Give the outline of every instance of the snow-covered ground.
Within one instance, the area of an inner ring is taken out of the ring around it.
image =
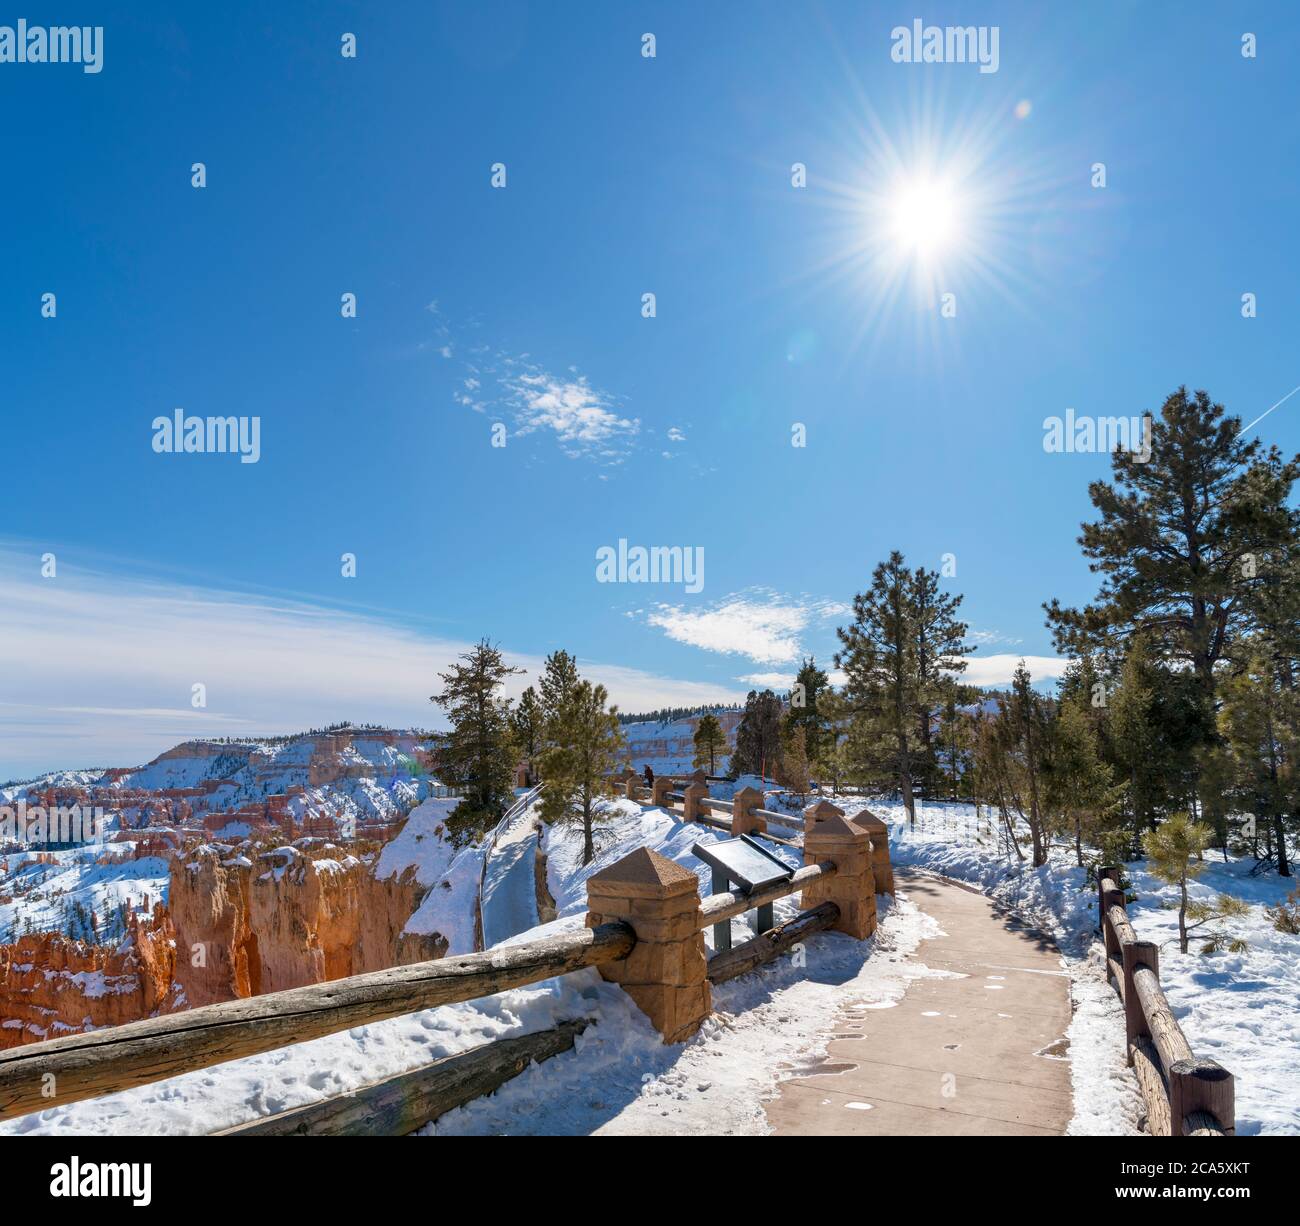
[[[1248,942],[1248,952],[1202,955],[1195,940],[1185,956],[1178,951],[1175,888],[1159,882],[1140,861],[1125,866],[1137,898],[1127,908],[1138,937],[1160,944],[1160,981],[1194,1053],[1214,1059],[1235,1075],[1237,1134],[1300,1134],[1300,938],[1275,931],[1264,909],[1281,901],[1297,882],[1272,875],[1250,877],[1251,859],[1235,859],[1226,864],[1216,852],[1189,893],[1204,900],[1225,892],[1246,902],[1250,911],[1228,929]],[[1095,943],[1096,893],[1075,861],[1073,847],[1054,848],[1047,864],[1036,871],[1008,856],[985,810],[979,821],[972,805],[931,803],[922,807],[915,829],[908,826],[902,806],[871,801],[869,807],[890,824],[891,855],[895,864],[913,864],[974,885],[1056,936],[1072,979],[1075,1015],[1070,1034],[1075,1110],[1071,1131],[1079,1135],[1133,1131],[1143,1109],[1124,1064],[1123,1013],[1115,991],[1107,985],[1099,943]],[[846,811],[855,812],[862,802],[845,800]]]
[[[572,1051],[530,1068],[491,1096],[448,1114],[424,1130],[427,1135],[620,1133],[757,1134],[767,1130],[763,1108],[784,1072],[822,1056],[839,1010],[897,1000],[916,977],[945,974],[920,964],[912,954],[937,926],[910,902],[881,899],[878,933],[862,944],[831,932],[805,941],[805,963],[788,957],[714,990],[714,1015],[691,1041],[667,1048],[624,994],[590,970],[461,1005],[431,1010],[194,1073],[106,1098],[54,1108],[0,1126],[0,1133],[204,1132],[337,1094],[494,1039],[530,1033],[573,1018],[592,1020]],[[1141,1113],[1140,1100],[1124,1062],[1122,1012],[1104,978],[1092,938],[1095,904],[1066,848],[1038,871],[1009,862],[968,806],[928,806],[915,829],[908,829],[898,806],[871,804],[890,824],[894,863],[923,867],[975,885],[1057,936],[1071,980],[1076,1013],[1070,1031],[1076,1134],[1133,1132]],[[1162,983],[1195,1051],[1212,1056],[1236,1074],[1238,1133],[1300,1133],[1298,939],[1273,932],[1262,908],[1286,894],[1286,882],[1247,878],[1245,864],[1211,865],[1195,893],[1227,889],[1250,902],[1250,913],[1238,926],[1252,948],[1243,955],[1179,955],[1175,944],[1162,946]],[[587,877],[640,845],[650,847],[697,873],[707,894],[707,870],[691,849],[723,835],[683,825],[664,811],[616,800],[603,854],[583,867],[579,830],[545,829],[548,884],[559,918],[510,938],[512,942],[582,926]],[[482,870],[483,847],[453,852],[437,832],[442,814],[428,801],[384,853],[380,871],[398,871],[411,862],[431,889],[428,922],[445,935],[453,909],[462,919],[453,947],[466,948],[469,886]],[[1171,895],[1137,865],[1129,867],[1139,898],[1129,910],[1142,936],[1168,943],[1174,918],[1162,906]],[[795,914],[797,901],[778,901],[777,921]],[[748,936],[744,919],[736,919],[734,938]]]
[[[42,852],[39,860],[33,852],[18,852],[0,855],[0,942],[11,942],[27,932],[61,931],[80,939],[98,939],[109,944],[124,934],[124,905],[134,912],[144,911],[144,902],[165,901],[169,877],[169,863],[161,857],[149,856],[114,864],[95,863],[105,855],[127,857],[136,845],[131,841]],[[93,911],[97,926],[94,935],[88,929],[88,918]]]

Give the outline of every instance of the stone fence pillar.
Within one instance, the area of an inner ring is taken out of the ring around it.
[[[762,806],[763,793],[754,787],[744,787],[734,795],[731,833],[733,837],[743,834],[766,833],[767,826],[766,820],[755,816],[753,810]]]
[[[651,802],[652,806],[668,808],[669,804],[668,794],[672,789],[672,781],[666,776],[655,776],[651,791]]]
[[[840,809],[825,799],[805,808],[804,860],[806,866],[828,860],[836,862],[838,872],[829,879],[812,882],[801,894],[801,908],[806,911],[827,901],[835,901],[841,914],[833,929],[862,940],[870,936],[876,929],[875,886],[870,832],[846,819]]]
[[[868,831],[871,840],[873,869],[876,893],[894,895],[895,887],[889,848],[887,827],[882,819],[864,809],[850,819],[853,824]]]
[[[620,984],[668,1043],[680,1042],[694,1034],[711,1011],[711,995],[707,975],[707,957],[701,925],[697,875],[649,849],[640,848],[591,877],[587,883],[588,908],[587,927],[618,920],[631,925],[638,941],[627,958],[602,964],[598,969],[605,980]]]
[[[702,811],[700,803],[709,793],[708,786],[701,782],[693,782],[683,791],[684,801],[684,811],[683,820],[688,823],[696,821]]]

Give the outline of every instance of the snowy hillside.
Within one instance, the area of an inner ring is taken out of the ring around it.
[[[645,721],[623,725],[621,730],[627,741],[626,753],[634,769],[640,773],[648,763],[656,774],[685,774],[693,771],[694,747],[693,739],[700,717],[692,716],[672,721]],[[741,716],[741,712],[721,711],[717,717],[727,738],[728,752],[719,756],[716,763],[716,774],[725,773]]]
[[[169,869],[167,860],[157,855],[131,859],[136,843],[124,842],[105,847],[76,848],[36,854],[23,852],[0,855],[0,942],[12,942],[22,934],[57,931],[76,938],[110,943],[124,934],[124,908],[140,913],[166,897]],[[89,926],[92,913],[96,924],[94,933]],[[97,863],[106,858],[121,862]]]

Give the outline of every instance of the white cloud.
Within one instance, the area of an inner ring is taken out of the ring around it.
[[[472,359],[463,359],[461,387],[452,392],[454,402],[480,413],[490,413],[509,420],[513,437],[550,432],[565,455],[611,464],[621,462],[641,432],[641,421],[622,412],[616,397],[597,388],[571,364],[564,375],[555,375],[526,353],[514,354],[477,344],[467,350]],[[456,351],[452,333],[434,302],[429,307],[438,318],[435,326],[442,356],[450,359]]]
[[[58,579],[39,579],[32,557],[0,553],[0,676],[4,677],[4,700],[0,705],[0,777],[25,776],[49,769],[140,764],[183,739],[209,735],[291,732],[345,718],[404,726],[438,727],[442,713],[428,701],[442,672],[469,643],[436,637],[363,614],[303,603],[80,573],[61,560]],[[734,700],[744,694],[726,687],[659,676],[636,669],[580,661],[582,674],[606,685],[612,701],[629,710]],[[513,654],[508,658],[531,674],[512,678],[514,695],[541,671],[542,658]],[[191,708],[191,686],[207,685],[207,708]]]
[[[737,677],[736,680],[755,688],[765,688],[779,691],[791,689],[796,681],[796,673],[768,672],[756,672]],[[847,682],[846,674],[840,670],[830,670],[827,675],[829,683],[836,687],[841,687]]]
[[[1069,659],[1060,657],[1008,654],[995,654],[986,656],[973,655],[967,658],[967,670],[960,676],[963,683],[981,686],[1009,685],[1018,664],[1023,660],[1035,683],[1061,677],[1069,663]]]
[[[802,654],[802,633],[815,622],[841,616],[847,607],[837,602],[804,599],[798,600],[761,589],[730,595],[712,608],[697,611],[684,606],[660,605],[648,615],[647,622],[663,630],[673,640],[718,653],[744,655],[761,664],[785,664],[797,662]]]
[[[545,429],[553,430],[564,452],[572,456],[594,453],[608,454],[639,433],[639,421],[624,418],[614,411],[610,399],[592,388],[585,377],[559,378],[543,371],[531,370],[526,373],[508,376],[501,380],[516,411],[516,434],[523,435]]]
[[[682,431],[676,427],[672,427],[667,431],[667,436],[670,441],[679,442],[686,441],[687,436]]]

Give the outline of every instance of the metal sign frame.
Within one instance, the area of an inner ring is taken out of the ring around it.
[[[759,888],[793,876],[794,870],[750,836],[742,834],[736,838],[718,841],[710,844],[694,843],[692,853],[712,869],[712,893],[736,892],[748,894]],[[728,863],[725,854],[718,854],[718,849],[741,844],[769,862],[775,871],[762,877],[752,874],[743,877],[738,867]],[[730,918],[713,926],[715,953],[732,949]],[[757,907],[754,923],[756,934],[773,927],[773,904],[770,902]]]

